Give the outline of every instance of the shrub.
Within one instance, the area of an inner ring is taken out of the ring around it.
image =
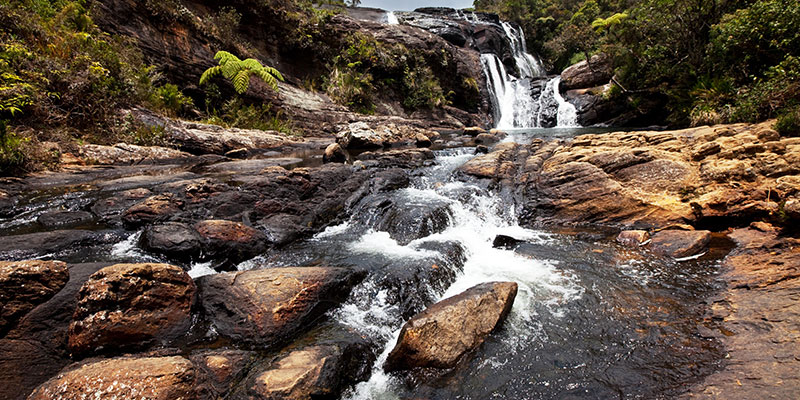
[[[171,116],[177,116],[185,113],[194,106],[193,100],[182,93],[175,84],[166,84],[157,88],[156,88],[150,100],[154,107],[162,111]]]
[[[14,133],[8,131],[7,125],[6,121],[0,120],[0,174],[3,174],[7,172],[11,169],[20,165],[25,161],[25,156],[23,151],[23,147],[25,140],[19,137]]]
[[[790,136],[795,137],[800,136],[800,106],[793,106],[795,107],[784,110],[779,116],[774,126],[775,130],[783,136]]]
[[[249,105],[245,105],[242,99],[236,98],[224,103],[221,111],[215,110],[211,112],[209,118],[204,122],[227,127],[233,127],[245,129],[255,129],[271,131],[276,131],[288,134],[296,134],[293,124],[290,119],[285,116],[281,110],[273,111],[270,104]]]

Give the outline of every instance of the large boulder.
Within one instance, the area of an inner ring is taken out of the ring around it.
[[[342,268],[302,267],[298,268],[274,268],[241,272],[224,273],[200,278],[197,282],[199,287],[201,304],[207,317],[218,333],[233,340],[261,346],[270,346],[286,339],[298,331],[310,327],[312,322],[330,308],[344,300],[361,275]]]
[[[199,383],[196,388],[196,392],[201,399],[218,399],[225,398],[244,377],[257,357],[257,353],[251,351],[235,350],[226,350],[205,350],[192,354],[189,358],[198,370]]]
[[[37,388],[27,399],[31,400],[80,399],[89,397],[99,399],[113,399],[186,400],[195,398],[193,387],[197,378],[195,369],[190,361],[182,357],[117,358],[99,361],[78,366],[54,377]]]
[[[650,244],[650,248],[654,253],[668,256],[676,258],[682,258],[696,255],[704,251],[711,240],[711,232],[702,230],[696,231],[674,230],[664,230],[657,233],[653,236]]]
[[[565,69],[561,74],[561,82],[560,86],[562,91],[566,90],[584,88],[589,88],[604,84],[609,82],[613,75],[612,63],[610,58],[603,54],[599,54],[591,57],[588,61],[584,60]]]
[[[500,326],[511,309],[519,286],[513,282],[493,282],[478,285],[458,295],[439,302],[412,318],[403,326],[396,345],[387,358],[384,369],[388,371],[394,371],[418,368],[450,368],[455,366],[464,355],[480,346],[492,331]]]
[[[151,252],[164,255],[172,259],[181,260],[190,260],[199,256],[202,248],[202,239],[196,230],[187,224],[176,222],[168,222],[162,224],[149,226],[145,228],[140,239],[140,246],[144,249]]]
[[[164,264],[118,264],[101,269],[92,275],[79,291],[79,300],[70,325],[68,345],[72,353],[81,354],[97,351],[141,346],[156,341],[168,341],[185,333],[191,325],[191,310],[196,289],[192,280],[184,270],[178,267]]]
[[[46,228],[53,229],[76,226],[89,223],[93,218],[92,214],[84,211],[77,211],[59,210],[57,211],[50,211],[43,214],[37,218],[37,222]]]
[[[69,272],[65,263],[57,261],[34,261],[6,262],[0,262],[0,336],[4,335],[19,319],[38,305],[44,302],[53,296],[64,287],[69,279]]]
[[[230,263],[237,263],[254,257],[263,253],[267,250],[267,238],[264,233],[241,223],[224,220],[207,220],[195,224],[194,228],[199,234],[203,241],[205,255],[217,258],[224,258]]]
[[[350,149],[376,149],[384,147],[384,141],[382,136],[374,131],[366,122],[356,122],[348,125],[337,133],[337,141],[343,148]]]
[[[183,202],[173,195],[169,193],[150,197],[126,210],[122,215],[122,220],[125,225],[130,228],[135,228],[144,225],[159,221],[163,221],[180,211],[183,206]]]

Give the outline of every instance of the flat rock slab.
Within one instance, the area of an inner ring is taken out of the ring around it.
[[[0,335],[4,335],[7,329],[11,328],[19,319],[38,305],[44,302],[53,296],[64,287],[69,279],[69,272],[65,263],[57,261],[46,261],[34,260],[32,261],[8,262],[0,262]]]
[[[118,264],[101,269],[92,275],[79,291],[79,301],[70,325],[68,346],[72,352],[81,354],[102,349],[108,350],[142,345],[155,340],[167,341],[185,333],[191,324],[191,310],[196,289],[192,280],[184,270],[179,267],[163,264]]]
[[[71,370],[58,375],[43,384],[28,397],[29,400],[79,399],[90,397],[100,399],[138,399],[163,400],[194,399],[193,388],[196,378],[195,368],[189,360],[177,356],[175,357],[126,358],[110,359],[78,366]]]
[[[337,305],[347,297],[353,285],[360,279],[361,275],[350,270],[341,268],[301,267],[297,268],[279,268],[227,273],[203,277],[197,280],[202,307],[218,333],[231,339],[259,346],[271,346],[289,337],[302,329],[310,328],[312,322],[330,308]]]
[[[707,231],[664,230],[659,232],[654,235],[650,244],[650,248],[654,253],[675,258],[683,258],[693,256],[700,253],[704,250],[711,240],[711,232]]]
[[[500,326],[511,309],[519,286],[513,282],[491,282],[478,285],[460,294],[435,304],[423,312],[411,318],[403,327],[395,347],[389,355],[383,369],[389,371],[394,371],[418,368],[450,368],[455,366],[463,356],[481,345],[491,332]]]

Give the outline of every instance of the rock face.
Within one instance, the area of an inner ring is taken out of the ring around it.
[[[69,331],[69,348],[74,353],[83,354],[97,350],[106,350],[140,346],[156,340],[167,341],[181,335],[187,331],[191,322],[191,310],[196,289],[192,280],[181,268],[163,264],[119,264],[99,270],[84,284],[79,293],[79,300]]]
[[[265,371],[257,371],[250,384],[250,392],[254,398],[263,399],[275,399],[296,400],[322,398],[338,398],[342,392],[348,385],[366,378],[364,369],[358,367],[362,360],[370,357],[370,350],[363,343],[359,345],[316,345],[293,351],[276,362]]]
[[[588,61],[584,60],[565,69],[561,74],[561,90],[565,90],[585,88],[590,88],[608,83],[613,74],[611,58],[604,55],[594,55]]]
[[[204,242],[204,250],[208,255],[220,257],[224,257],[230,262],[234,263],[246,260],[262,253],[267,249],[267,239],[264,233],[240,223],[222,220],[210,220],[197,223],[194,227]]]
[[[198,280],[201,304],[208,318],[220,334],[231,339],[261,346],[271,346],[283,340],[302,329],[307,329],[312,322],[329,308],[346,298],[351,288],[359,280],[359,275],[345,269],[335,268],[305,267],[307,268],[275,268],[242,272],[235,272],[203,277]]]
[[[682,258],[696,255],[702,252],[711,240],[711,233],[707,231],[664,230],[654,235],[650,244],[650,248],[654,253],[669,256],[675,258]]]
[[[463,293],[440,302],[414,317],[406,323],[401,331],[397,344],[390,354],[384,367],[388,371],[393,371],[417,368],[450,368],[455,366],[461,357],[481,345],[488,335],[500,326],[511,309],[517,292],[517,284],[512,282],[483,283],[468,290]]]
[[[0,262],[0,336],[4,336],[7,330],[14,326],[19,319],[38,305],[44,302],[53,296],[64,287],[69,279],[69,272],[65,263],[56,261],[22,261],[20,262]]]
[[[77,399],[90,395],[95,398],[112,399],[139,399],[166,400],[191,399],[195,398],[193,388],[196,378],[196,373],[192,363],[182,357],[152,357],[150,358],[120,358],[105,360],[78,366],[51,379],[35,390],[27,399],[32,400]]]

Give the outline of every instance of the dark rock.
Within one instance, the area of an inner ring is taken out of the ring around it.
[[[284,246],[300,238],[306,234],[307,229],[301,225],[302,221],[300,217],[287,214],[276,214],[259,221],[259,226],[265,233],[267,240],[271,245],[278,246]]]
[[[487,131],[482,128],[478,127],[468,127],[463,130],[463,134],[466,135],[476,137],[481,134],[487,133],[485,132]]]
[[[194,227],[203,240],[204,255],[216,258],[224,258],[230,263],[237,263],[254,257],[265,252],[267,248],[267,238],[265,234],[241,223],[223,220],[209,220],[197,223]]]
[[[92,362],[72,367],[69,371],[62,373],[43,384],[30,395],[29,400],[76,399],[83,398],[89,394],[99,399],[136,399],[143,398],[155,400],[189,399],[195,398],[194,385],[197,378],[197,373],[191,362],[183,357],[117,358]]]
[[[153,193],[148,189],[140,188],[123,191],[111,197],[99,200],[92,205],[91,210],[97,217],[104,222],[114,224],[121,224],[120,218],[123,212],[137,203],[150,196]]]
[[[436,158],[430,149],[403,149],[401,150],[395,150],[380,152],[366,152],[358,156],[358,160],[365,161],[375,161],[374,165],[381,168],[416,168],[425,166],[427,162]]]
[[[571,66],[564,70],[561,74],[561,90],[566,90],[584,88],[589,88],[608,83],[612,77],[613,73],[611,58],[602,54],[591,56],[588,62],[585,60]]]
[[[190,226],[186,224],[175,222],[168,222],[162,224],[149,226],[144,229],[140,241],[140,245],[144,250],[158,254],[164,255],[172,259],[186,261],[199,257],[202,249],[202,240],[199,234]]]
[[[139,347],[154,341],[166,342],[185,333],[191,324],[190,310],[194,301],[195,286],[192,280],[181,268],[163,264],[118,264],[103,269],[93,274],[80,290],[78,303],[69,331],[69,348],[73,353],[82,354],[103,350],[116,350],[131,347]]]
[[[225,153],[225,157],[236,158],[242,159],[247,157],[249,154],[249,150],[246,148],[238,148],[240,149],[236,149],[229,151]]]
[[[99,234],[91,231],[81,230],[60,230],[56,231],[35,233],[2,237],[0,241],[0,257],[7,259],[21,259],[30,258],[34,256],[55,253],[85,244],[93,244],[102,242]]]
[[[310,328],[314,321],[326,311],[345,299],[353,286],[362,276],[346,269],[334,268],[307,267],[303,268],[276,268],[219,274],[200,278],[197,282],[200,292],[200,300],[206,315],[218,333],[233,340],[263,347],[272,346],[287,339],[299,331]]]
[[[326,148],[323,157],[323,163],[343,163],[347,161],[347,157],[344,151],[341,146],[337,143],[333,143]]]
[[[414,240],[444,231],[449,226],[452,216],[449,202],[443,199],[435,198],[414,198],[409,194],[404,194],[399,199],[395,193],[380,193],[365,199],[360,205],[359,209],[356,213],[357,218],[369,220],[374,230],[388,232],[390,236],[400,244],[405,245]]]
[[[195,389],[200,399],[216,399],[225,398],[244,377],[257,358],[256,352],[237,350],[207,350],[194,353],[189,357],[198,372],[198,384]]]
[[[621,231],[616,240],[621,244],[625,246],[632,247],[637,247],[642,245],[650,239],[650,235],[647,231],[637,230]]]
[[[496,248],[511,249],[519,244],[524,242],[524,241],[505,235],[497,235],[493,242],[493,247]]]
[[[483,145],[478,145],[475,150],[475,154],[487,154],[489,153],[489,149],[487,146]]]
[[[163,195],[152,196],[137,204],[127,209],[122,215],[122,220],[126,227],[131,228],[135,228],[144,225],[166,220],[171,216],[181,211],[184,203],[175,196],[171,194],[161,194]]]
[[[16,325],[17,321],[35,307],[51,298],[65,286],[69,279],[69,272],[65,263],[57,261],[45,261],[34,260],[30,261],[10,262],[0,261],[0,337],[4,336],[7,331]]]
[[[384,366],[385,371],[394,371],[418,368],[450,368],[455,366],[464,355],[479,347],[492,331],[500,326],[511,309],[517,292],[517,284],[512,282],[495,282],[478,285],[458,295],[442,301],[432,306],[422,313],[414,317],[403,326],[395,348],[390,353]]]
[[[415,139],[416,144],[417,145],[415,146],[424,148],[431,147],[432,143],[431,139],[427,136],[421,133],[418,133]]]
[[[682,258],[692,256],[701,253],[706,247],[711,240],[711,233],[706,231],[663,230],[653,235],[650,245],[650,249],[657,254],[669,256],[675,258]]]
[[[90,222],[93,218],[92,214],[84,211],[52,211],[42,214],[37,218],[37,222],[46,228],[53,229],[68,226],[76,226]]]

